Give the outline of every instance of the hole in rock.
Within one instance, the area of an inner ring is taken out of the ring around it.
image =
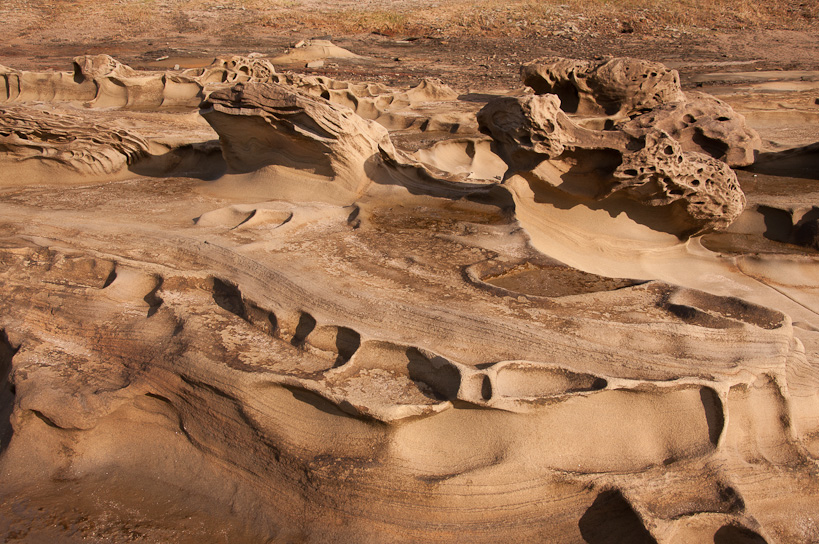
[[[316,327],[316,320],[308,313],[302,312],[299,319],[299,322],[291,342],[293,346],[299,347],[303,346],[307,337]]]
[[[550,93],[557,95],[561,102],[560,106],[562,110],[568,113],[576,113],[579,108],[580,98],[577,88],[572,84],[567,82],[565,83],[560,83],[551,88]]]
[[[213,278],[213,300],[218,306],[246,320],[247,320],[247,312],[240,291],[236,285],[224,281],[218,278]]]
[[[713,389],[706,387],[700,388],[700,395],[705,413],[709,434],[709,439],[712,444],[716,446],[722,433],[724,426],[724,418],[722,404],[718,394]]]
[[[724,157],[730,146],[724,142],[707,136],[700,130],[695,130],[691,140],[702,149],[706,153],[717,159]]]
[[[104,282],[102,287],[103,289],[108,287],[109,286],[116,280],[117,276],[116,269],[112,269],[108,276]]]
[[[489,376],[483,376],[481,391],[481,395],[484,401],[489,401],[492,397],[492,385]]]
[[[10,343],[5,330],[0,330],[0,454],[6,449],[11,439],[13,433],[13,429],[10,421],[10,417],[13,410],[15,398],[15,390],[13,386],[10,382],[10,378],[12,358],[16,352]]]
[[[441,357],[434,357],[430,359],[415,348],[410,348],[405,352],[408,359],[407,369],[411,380],[424,383],[434,392],[436,399],[441,400],[451,400],[456,399],[460,387],[461,377],[457,368]]]
[[[587,544],[658,544],[645,527],[639,517],[628,502],[619,491],[609,490],[599,494],[593,503],[580,519],[578,524],[582,537]]]
[[[727,525],[720,528],[714,535],[714,544],[767,544],[765,539],[755,532],[747,528],[730,525]]]
[[[607,387],[608,383],[606,379],[602,378],[596,378],[593,382],[591,386],[592,391],[593,390],[601,390]]]
[[[759,205],[756,210],[762,215],[766,230],[763,234],[764,237],[775,241],[786,242],[790,241],[791,233],[793,229],[793,217],[788,211],[781,209],[763,205]]]
[[[163,282],[163,278],[159,278],[155,287],[147,294],[142,298],[149,306],[147,317],[151,317],[157,312],[159,308],[163,303],[163,299],[159,297],[157,293],[162,286]]]
[[[80,84],[84,82],[86,78],[83,74],[81,68],[77,62],[72,62],[73,70],[73,79],[74,83]]]
[[[813,220],[801,224],[794,230],[794,242],[798,245],[805,247],[811,247],[815,249],[819,249],[819,221]]]
[[[336,338],[336,348],[339,353],[334,366],[338,367],[348,362],[360,347],[361,343],[360,334],[352,329],[344,327],[339,327]]]

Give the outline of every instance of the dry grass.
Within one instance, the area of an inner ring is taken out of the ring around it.
[[[477,33],[493,35],[541,35],[570,27],[578,31],[613,32],[624,30],[647,34],[695,28],[729,30],[758,29],[803,29],[819,27],[819,0],[769,0],[754,2],[747,0],[505,0],[340,0],[330,4],[322,0],[4,0],[0,5],[0,14],[35,14],[40,28],[63,27],[86,23],[90,20],[107,20],[129,36],[166,31],[191,33],[214,30],[218,24],[224,31],[251,30],[255,27],[276,30],[297,28],[333,34],[376,32],[389,35],[465,35]]]
[[[295,24],[341,32],[378,32],[386,34],[434,33],[463,34],[478,32],[502,35],[506,33],[532,33],[558,29],[568,21],[582,28],[608,26],[614,29],[625,23],[642,32],[663,31],[670,26],[681,28],[714,28],[732,30],[767,28],[786,29],[802,29],[819,24],[819,0],[767,0],[759,2],[744,0],[495,0],[420,0],[399,2],[387,0],[340,1],[330,5],[312,0],[291,0],[287,2],[268,0],[244,0],[235,4],[257,13],[266,22],[265,26],[286,26]],[[188,4],[196,2],[214,5],[227,0],[189,0]]]

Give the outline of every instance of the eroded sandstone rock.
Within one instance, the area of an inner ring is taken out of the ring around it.
[[[579,127],[561,110],[558,96],[550,94],[493,100],[480,111],[478,117],[481,129],[497,142],[503,158],[509,166],[506,177],[519,174],[579,198],[601,201],[618,192],[646,206],[665,206],[673,204],[684,209],[683,229],[687,234],[726,227],[743,211],[745,199],[734,174],[725,164],[701,154],[685,152],[679,143],[662,130],[648,130],[637,138],[622,131],[595,131]]]
[[[272,165],[302,170],[336,182],[350,190],[358,191],[368,179],[365,167],[367,162],[383,153],[394,155],[394,149],[386,129],[376,123],[362,118],[346,107],[335,105],[321,98],[316,98],[283,85],[271,84],[239,85],[212,93],[204,104],[201,113],[219,135],[225,159],[234,172],[248,172]]]
[[[5,161],[16,163],[39,160],[41,164],[58,164],[77,173],[93,176],[117,173],[140,158],[148,154],[149,144],[143,138],[119,127],[95,123],[79,116],[20,106],[2,106],[0,110],[0,157]]]
[[[745,198],[734,173],[723,163],[701,154],[685,152],[677,141],[662,131],[651,131],[644,136],[645,147],[633,153],[624,154],[622,164],[612,173],[615,181],[608,190],[608,195],[621,191],[634,199],[652,206],[664,206],[675,203],[682,203],[687,214],[698,229],[722,229],[728,227],[744,209]]]
[[[678,73],[659,63],[629,58],[617,58],[597,63],[563,58],[542,58],[521,67],[521,77],[524,84],[532,88],[536,94],[553,94],[559,96],[561,109],[569,114],[592,115],[603,115],[616,118],[628,116],[629,120],[621,122],[617,127],[632,136],[643,136],[656,129],[662,130],[681,142],[684,150],[702,152],[733,166],[747,166],[753,163],[755,152],[762,144],[757,132],[748,127],[743,116],[737,113],[727,104],[709,95],[699,92],[685,93],[681,90]]]
[[[561,108],[568,113],[618,115],[641,109],[649,109],[661,104],[684,100],[677,71],[669,69],[660,63],[630,58],[616,58],[600,62],[586,61],[556,57],[545,57],[521,66],[521,77],[524,84],[534,89],[537,94],[557,94],[561,100]]]
[[[733,167],[747,166],[753,164],[755,157],[755,151],[761,147],[761,140],[756,131],[748,127],[744,117],[736,112],[726,103],[708,94],[697,92],[689,92],[683,101],[662,104],[645,113],[637,115],[617,127],[632,136],[642,136],[657,129],[665,131],[673,138],[679,141],[685,151],[693,151],[707,154]]]

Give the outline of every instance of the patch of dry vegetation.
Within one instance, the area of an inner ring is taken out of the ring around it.
[[[490,35],[540,35],[563,30],[568,25],[579,31],[653,33],[662,33],[670,29],[707,29],[730,30],[761,29],[789,29],[802,30],[819,26],[819,0],[768,0],[761,2],[726,0],[536,0],[480,0],[476,1],[458,0],[342,0],[332,3],[315,0],[6,0],[0,7],[0,16],[35,14],[33,26],[63,28],[106,17],[123,32],[132,35],[160,32],[194,33],[219,27],[228,32],[243,29],[289,30],[294,28],[334,34],[375,33],[390,35],[422,35],[455,36],[479,33]]]

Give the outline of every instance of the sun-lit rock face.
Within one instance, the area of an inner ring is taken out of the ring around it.
[[[366,170],[368,163],[379,161],[382,153],[393,155],[394,150],[387,130],[377,123],[364,119],[345,107],[332,104],[324,99],[314,97],[285,85],[267,84],[240,84],[229,89],[220,90],[211,94],[203,105],[202,114],[219,135],[226,163],[235,172],[251,172],[267,166],[281,166],[304,171],[333,180],[354,193],[360,191],[369,180]]]
[[[697,232],[724,227],[740,213],[745,199],[725,161],[687,147],[684,129],[643,126],[646,113],[615,119],[601,131],[564,112],[558,95],[503,96],[479,107],[436,81],[405,89],[276,72],[259,58],[233,58],[174,75],[133,71],[105,57],[83,57],[69,76],[0,69],[16,94],[0,113],[0,539],[53,542],[272,542],[347,543],[552,542],[564,544],[816,541],[819,498],[819,322],[814,311],[819,277],[812,254],[761,252],[758,245],[717,254]],[[802,204],[761,217],[759,200],[731,232],[758,241],[782,211],[782,233],[815,245],[815,210]],[[657,71],[656,81],[619,104],[648,104],[669,74]],[[773,156],[768,166],[813,156]],[[654,71],[652,63],[620,63],[620,67]]]
[[[658,129],[666,132],[681,143],[684,150],[704,153],[733,166],[748,166],[754,162],[754,153],[762,146],[758,134],[746,124],[745,118],[723,101],[701,92],[683,92],[680,87],[679,74],[660,63],[630,58],[618,58],[597,62],[560,58],[542,58],[521,66],[521,80],[539,95],[550,94],[559,97],[561,109],[566,113],[587,116],[605,116],[618,121],[617,127],[633,136],[641,136]]]
[[[16,106],[0,106],[0,152],[7,167],[11,163],[19,165],[26,162],[36,165],[67,169],[77,174],[96,178],[100,176],[117,174],[129,165],[148,155],[149,143],[140,136],[114,124],[100,124],[92,122],[75,113],[54,112],[45,109]]]
[[[682,146],[667,133],[659,129],[648,129],[637,137],[622,131],[595,131],[580,127],[561,110],[558,97],[552,94],[495,99],[477,114],[481,129],[495,140],[508,167],[507,176],[519,175],[580,199],[601,201],[605,205],[607,197],[619,193],[639,204],[652,207],[674,207],[675,221],[682,235],[727,227],[743,211],[745,200],[734,173],[723,163],[702,154],[683,151]],[[657,211],[657,215],[669,215],[667,208]]]
[[[562,110],[571,113],[616,115],[644,109],[650,109],[665,103],[685,100],[680,85],[679,74],[660,63],[630,58],[618,58],[596,62],[546,56],[521,66],[521,78],[524,84],[534,89],[537,94],[554,94],[560,97]]]
[[[684,101],[669,103],[658,106],[645,113],[637,115],[617,126],[623,131],[633,136],[641,136],[658,129],[666,132],[681,144],[685,151],[704,153],[733,167],[751,166],[755,159],[755,152],[761,147],[761,141],[756,131],[748,127],[744,117],[736,112],[726,103],[705,93],[688,92]]]

